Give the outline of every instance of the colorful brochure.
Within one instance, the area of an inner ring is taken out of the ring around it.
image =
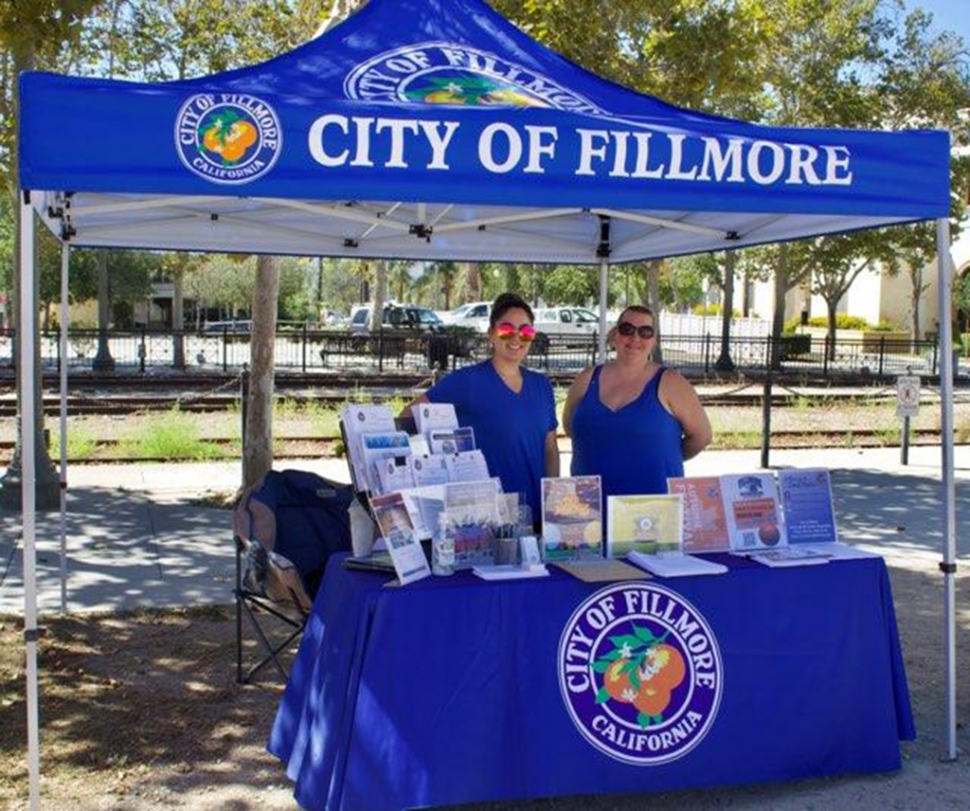
[[[412,412],[417,433],[427,437],[432,430],[444,429],[446,430],[457,429],[459,425],[454,405],[450,403],[422,403],[412,407]]]
[[[393,432],[395,427],[393,414],[387,406],[379,405],[347,405],[341,411],[341,423],[355,488],[359,491],[365,491],[370,487],[361,442],[361,435],[365,433],[382,432]]]
[[[361,451],[365,472],[365,480],[367,484],[367,489],[373,494],[381,494],[381,490],[377,464],[389,459],[403,459],[411,455],[411,449],[407,433],[400,431],[390,431],[386,432],[364,433],[360,434]]]
[[[373,497],[370,501],[372,510],[382,536],[385,541],[401,586],[428,577],[431,573],[428,562],[420,543],[414,532],[413,526],[400,493],[393,493],[388,495]]]
[[[424,540],[432,537],[439,523],[439,516],[444,512],[444,485],[432,485],[423,487],[417,487],[400,491],[416,534],[419,540]]]
[[[787,469],[779,472],[779,487],[789,544],[812,544],[838,541],[829,471],[824,469]]]
[[[682,551],[689,554],[702,553],[727,552],[730,548],[730,542],[721,484],[718,477],[693,477],[689,478],[668,478],[669,493],[682,495],[683,501]]]
[[[599,475],[564,478],[543,478],[541,484],[543,544],[547,561],[566,560],[576,558],[603,557],[601,481]]]
[[[494,547],[495,531],[499,522],[498,506],[499,486],[497,478],[470,482],[454,482],[444,486],[445,522],[448,531],[454,535],[455,545],[455,569],[465,569],[477,565],[494,563]]]
[[[772,474],[756,473],[724,475],[721,479],[732,551],[751,552],[788,546],[775,481]]]
[[[475,450],[476,446],[473,427],[461,427],[453,429],[433,429],[428,433],[429,446],[432,453],[453,454]]]
[[[607,557],[614,558],[624,557],[634,551],[649,554],[661,552],[680,552],[682,540],[682,497],[678,494],[666,495],[640,495],[610,496],[607,500]]]

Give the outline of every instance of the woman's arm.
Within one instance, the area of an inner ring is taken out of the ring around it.
[[[591,367],[580,373],[575,379],[568,392],[566,401],[564,406],[562,423],[564,431],[568,436],[572,437],[572,421],[575,410],[585,394],[588,388],[592,374],[593,368]]]
[[[545,443],[544,453],[545,457],[545,475],[548,477],[559,477],[560,473],[560,458],[556,432],[554,429],[547,433]]]
[[[707,414],[694,388],[680,373],[672,369],[666,371],[661,379],[659,395],[662,403],[681,425],[684,433],[682,445],[683,456],[685,460],[695,457],[712,441],[712,430]]]

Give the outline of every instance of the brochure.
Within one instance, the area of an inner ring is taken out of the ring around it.
[[[444,501],[447,531],[453,533],[455,541],[455,569],[466,569],[474,565],[494,563],[494,545],[495,531],[499,521],[497,500],[499,495],[498,480],[486,479],[472,482],[454,482],[444,486],[445,497]]]
[[[377,463],[384,460],[398,458],[403,459],[411,455],[411,450],[407,433],[400,431],[388,431],[386,432],[362,433],[360,437],[367,489],[373,494],[381,494],[380,484]]]
[[[746,552],[778,548],[788,545],[780,509],[775,481],[772,474],[758,473],[723,475],[721,480],[732,550]]]
[[[474,434],[474,429],[470,427],[462,427],[453,429],[432,429],[428,435],[429,445],[432,453],[454,454],[468,451],[472,451],[476,449]]]
[[[634,551],[627,557],[630,562],[654,574],[664,577],[698,576],[703,575],[715,575],[727,573],[729,568],[721,564],[677,552],[663,552],[656,554],[646,554]]]
[[[412,488],[399,491],[403,500],[417,537],[421,540],[431,538],[439,524],[439,516],[444,512],[444,485],[431,485],[431,486]]]
[[[427,437],[432,430],[443,429],[457,429],[459,425],[454,405],[450,403],[422,403],[412,408],[416,431],[419,434]]]
[[[474,482],[489,478],[488,467],[483,453],[479,450],[471,450],[446,456],[446,463],[448,471],[450,482]]]
[[[500,580],[545,577],[549,575],[549,571],[543,563],[531,565],[510,564],[502,565],[477,565],[472,567],[473,574],[485,580]]]
[[[779,486],[788,540],[791,545],[797,544],[834,542],[838,541],[829,471],[825,469],[788,469],[779,472]]]
[[[746,557],[767,566],[774,568],[826,564],[833,558],[831,554],[807,548],[803,546],[789,547],[763,550],[747,553]]]
[[[394,418],[389,408],[382,405],[346,405],[341,411],[341,422],[354,484],[356,491],[364,491],[369,488],[360,436],[364,433],[373,432],[393,432],[395,428]]]
[[[879,554],[867,551],[855,546],[836,541],[838,542],[825,542],[817,544],[799,544],[796,548],[800,550],[809,550],[826,555],[833,561],[879,558]]]
[[[385,540],[399,580],[402,585],[428,577],[431,573],[427,558],[415,533],[400,493],[393,493],[388,495],[372,497],[370,501],[372,510],[382,536]]]
[[[607,499],[608,521],[606,555],[611,558],[623,557],[633,551],[653,554],[662,551],[680,551],[682,539],[682,497],[678,494],[666,495],[639,495],[611,496]]]
[[[730,542],[721,484],[718,477],[693,477],[689,478],[668,478],[669,493],[683,496],[682,552],[689,553],[727,552],[730,548]]]
[[[450,482],[450,475],[447,456],[442,455],[413,455],[408,461],[415,487],[421,487],[444,484]]]
[[[551,561],[603,556],[601,480],[599,476],[561,478],[543,478],[541,484],[542,522],[542,534],[546,560]]]
[[[383,494],[414,487],[414,480],[411,469],[403,457],[390,457],[375,463],[379,487],[378,492]]]

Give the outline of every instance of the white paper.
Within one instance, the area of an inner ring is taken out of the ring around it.
[[[358,491],[367,490],[369,486],[360,438],[363,433],[374,432],[391,432],[395,430],[393,414],[386,405],[358,405],[348,404],[341,411],[341,420],[347,446],[347,451],[351,466],[355,485]]]
[[[675,552],[662,552],[654,554],[646,554],[634,551],[628,555],[627,560],[645,570],[662,577],[675,577],[725,574],[729,571],[726,566],[693,556]]]
[[[537,565],[521,566],[517,564],[497,565],[482,565],[473,567],[472,572],[477,576],[486,580],[501,580],[543,577],[550,575],[548,569],[541,563]]]
[[[396,458],[392,457],[375,463],[379,484],[379,493],[388,493],[414,487],[415,483],[410,467],[405,463],[399,463]]]
[[[538,541],[536,537],[532,535],[527,535],[520,538],[520,552],[522,561],[524,565],[534,565],[542,563],[538,545]]]
[[[439,517],[444,512],[444,485],[439,485],[414,488],[400,491],[404,503],[413,525],[416,536],[422,540],[432,537],[438,525]]]
[[[408,438],[413,456],[426,456],[430,454],[430,449],[428,445],[427,440],[424,436],[418,435],[412,435]]]
[[[449,481],[454,482],[474,482],[490,478],[484,454],[479,450],[473,450],[445,457],[449,473]]]
[[[864,550],[855,546],[839,542],[823,542],[812,544],[801,544],[796,548],[810,550],[817,553],[828,555],[832,561],[843,560],[881,558],[881,555]]]
[[[428,432],[429,445],[432,453],[452,454],[476,450],[474,431],[472,427],[460,427],[452,429],[433,429]]]
[[[430,576],[431,572],[427,559],[416,535],[402,497],[399,493],[370,498],[371,507],[382,536],[385,540],[399,580],[402,585]]]
[[[447,456],[439,454],[434,455],[412,456],[408,463],[411,470],[415,487],[421,487],[445,484],[451,480]]]
[[[422,403],[412,407],[417,433],[427,437],[431,430],[442,429],[454,429],[459,427],[454,405],[450,403]]]
[[[745,555],[749,559],[773,568],[780,568],[826,564],[832,559],[830,554],[807,549],[805,544],[794,547],[786,547],[778,549],[762,550]],[[731,554],[737,555],[742,553],[735,552]]]

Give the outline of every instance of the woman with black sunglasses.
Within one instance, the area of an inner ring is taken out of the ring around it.
[[[616,354],[615,360],[582,372],[570,387],[563,415],[564,427],[573,444],[571,475],[601,475],[603,496],[667,493],[667,477],[684,476],[684,461],[696,455],[708,445],[712,435],[709,420],[693,386],[677,372],[651,361],[655,333],[653,312],[647,308],[634,305],[623,310],[609,337]]]
[[[491,474],[500,478],[504,491],[523,493],[535,519],[540,516],[540,481],[542,476],[559,476],[559,456],[556,438],[557,421],[554,396],[549,380],[543,375],[524,368],[522,364],[536,335],[533,312],[525,300],[513,293],[502,293],[493,303],[490,314],[489,336],[493,352],[489,360],[451,372],[415,402],[448,402],[454,405],[460,425],[473,427],[477,447],[483,452]]]

